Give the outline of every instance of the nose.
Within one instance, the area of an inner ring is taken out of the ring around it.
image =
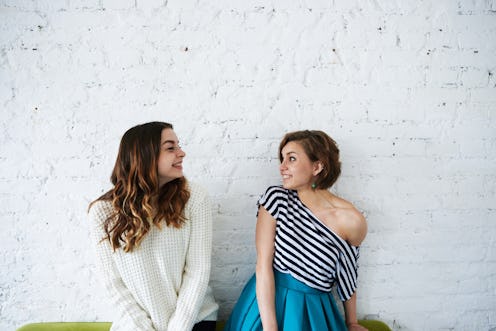
[[[178,156],[183,158],[184,156],[185,158],[186,153],[184,151],[181,147],[178,147],[177,152],[177,154]]]
[[[281,171],[287,169],[287,166],[285,161],[282,161],[279,167]]]

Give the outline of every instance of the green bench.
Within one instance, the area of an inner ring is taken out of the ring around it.
[[[20,327],[15,331],[109,331],[111,324],[110,322],[45,322],[43,323],[30,323]],[[383,322],[376,320],[360,320],[359,323],[370,331],[391,331],[391,329]],[[224,324],[222,321],[217,321],[217,330],[222,331]]]

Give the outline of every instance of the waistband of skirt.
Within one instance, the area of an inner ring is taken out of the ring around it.
[[[295,278],[289,273],[284,273],[274,269],[275,287],[282,287],[290,289],[308,294],[316,294],[320,295],[323,294],[328,294],[328,292],[322,291],[318,289],[313,288],[309,286]]]

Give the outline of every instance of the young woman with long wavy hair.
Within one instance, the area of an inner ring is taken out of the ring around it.
[[[166,331],[215,331],[218,306],[208,285],[211,265],[212,225],[211,207],[208,195],[200,186],[187,181],[183,174],[182,162],[185,156],[171,124],[162,122],[150,122],[133,127],[126,131],[121,140],[116,162],[111,177],[112,188],[89,205],[92,238],[96,247],[97,263],[102,272],[104,284],[109,291],[116,314],[110,331]]]

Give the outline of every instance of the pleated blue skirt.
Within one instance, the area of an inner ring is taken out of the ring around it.
[[[276,315],[279,331],[346,331],[347,329],[341,313],[338,309],[331,293],[318,290],[308,286],[292,277],[291,275],[274,270],[275,282],[275,295]],[[254,274],[243,290],[225,326],[224,331],[256,331],[263,330],[256,297],[256,278]]]

